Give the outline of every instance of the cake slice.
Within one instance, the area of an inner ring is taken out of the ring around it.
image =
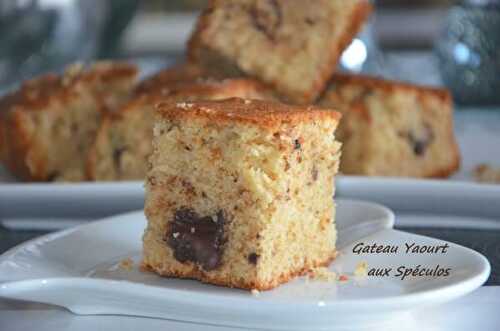
[[[137,68],[131,64],[121,63],[101,62],[93,65],[86,70],[80,65],[70,66],[62,76],[50,74],[25,82],[18,91],[4,97],[0,101],[0,146],[2,161],[15,176],[28,181],[76,181],[85,180],[85,158],[88,147],[93,140],[103,114],[120,106],[128,97],[132,90],[137,74]]]
[[[315,267],[327,265],[334,259],[336,235],[334,220],[334,177],[339,163],[340,145],[335,139],[335,131],[340,115],[334,111],[312,107],[291,106],[267,101],[252,101],[235,98],[222,101],[211,101],[184,103],[167,102],[159,104],[154,129],[153,150],[146,182],[145,212],[148,223],[143,239],[143,266],[163,276],[197,279],[212,284],[249,289],[268,290]]]
[[[343,152],[341,166],[341,172],[346,174],[376,176],[431,177],[447,177],[459,168],[460,156],[453,129],[453,111],[452,100],[448,92],[442,89],[418,86],[371,77],[342,74],[336,74],[319,104],[323,106],[334,107],[344,115],[338,131],[338,138],[343,144]]]
[[[254,80],[248,79],[229,79],[221,81],[198,79],[191,83],[187,77],[182,76],[177,79],[167,76],[166,72],[173,73],[177,68],[160,73],[150,80],[156,84],[142,84],[148,87],[140,89],[140,95],[121,108],[117,113],[106,117],[102,122],[95,140],[90,149],[87,160],[87,174],[90,179],[100,181],[127,180],[145,180],[147,159],[152,150],[153,123],[154,105],[164,99],[179,102],[186,102],[198,100],[218,100],[234,97],[269,100],[274,98],[272,92],[266,87]]]
[[[240,0],[236,1],[210,0],[207,8],[200,17],[196,28],[188,44],[188,56],[191,61],[196,62],[214,74],[223,73],[227,76],[249,75],[271,85],[288,101],[295,103],[311,103],[322,91],[335,69],[342,52],[351,42],[353,38],[362,27],[371,9],[369,0],[319,0],[312,3],[300,0]]]

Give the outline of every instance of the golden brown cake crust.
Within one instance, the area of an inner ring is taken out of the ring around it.
[[[263,99],[272,99],[276,98],[271,88],[263,83],[257,80],[249,78],[228,78],[212,77],[200,66],[191,62],[184,62],[165,69],[139,83],[136,89],[136,94],[141,95],[146,94],[155,99],[161,99],[167,97],[180,97],[184,96],[199,99],[197,96],[209,96],[209,99],[213,99],[212,95],[222,95],[227,94],[228,96],[239,95],[248,95],[248,98]]]
[[[104,88],[115,82],[125,81],[129,82],[135,79],[138,69],[133,65],[122,62],[97,62],[85,71],[82,65],[77,64],[69,67],[62,76],[54,74],[49,74],[24,82],[18,90],[4,97],[0,101],[0,158],[11,173],[22,180],[39,181],[52,180],[53,175],[49,173],[46,154],[48,146],[35,138],[37,131],[37,115],[50,112],[54,113],[59,112],[53,109],[64,109],[64,105],[77,99],[81,95],[83,88],[95,95],[98,112],[104,113],[116,103],[113,95]]]
[[[195,80],[174,80],[165,78],[164,80],[153,79],[146,84],[148,88],[137,89],[140,93],[109,116],[116,119],[122,117],[124,113],[131,111],[135,111],[138,107],[146,105],[157,105],[162,103],[173,102],[178,103],[182,100],[219,100],[231,98],[236,98],[274,101],[275,97],[272,92],[267,86],[256,80],[247,78],[240,78],[219,80],[208,78],[199,78]],[[171,70],[177,71],[180,68],[175,68]]]
[[[170,89],[168,93],[170,97],[195,96],[201,96],[199,97],[207,96],[211,99],[221,99],[238,95],[243,98],[254,99],[276,99],[271,89],[257,80],[245,78],[236,78],[234,79],[215,80],[213,79],[202,79],[195,82],[174,87]],[[218,98],[217,96],[221,96],[223,98]]]
[[[201,67],[193,63],[185,62],[184,63],[180,63],[165,69],[147,78],[137,85],[136,93],[140,94],[145,93],[156,93],[162,89],[176,86],[180,84],[192,83],[199,79],[208,78],[207,75]]]
[[[46,106],[52,102],[63,102],[67,101],[74,96],[74,89],[77,84],[91,84],[97,82],[101,82],[105,84],[111,81],[137,76],[138,71],[137,67],[123,62],[108,62],[104,61],[93,64],[89,69],[84,71],[82,66],[78,64],[69,67],[65,75],[61,76],[52,73],[46,74],[37,78],[24,82],[18,90],[0,99],[0,114],[4,114],[13,109],[20,109],[28,111],[43,110]]]
[[[211,121],[218,122],[234,121],[238,122],[258,125],[262,127],[273,129],[283,123],[294,124],[306,121],[332,119],[336,121],[340,120],[341,115],[333,110],[314,106],[295,106],[269,101],[252,100],[237,98],[232,98],[227,100],[217,101],[204,101],[193,103],[180,103],[170,102],[160,103],[157,107],[158,113],[162,116],[169,119],[180,118],[205,118]],[[261,116],[262,112],[266,112],[266,116]]]
[[[450,93],[447,89],[443,88],[434,87],[418,85],[413,84],[401,81],[393,81],[384,79],[379,77],[363,75],[357,75],[340,73],[336,73],[329,82],[333,84],[338,83],[358,85],[373,89],[382,89],[388,92],[392,92],[396,90],[403,90],[414,91],[419,93],[432,94],[443,101],[441,102],[452,103],[452,98]]]
[[[243,278],[239,282],[228,283],[228,280],[224,277],[214,277],[198,269],[193,270],[188,273],[183,273],[176,271],[169,272],[163,270],[159,267],[142,263],[141,268],[146,271],[154,272],[162,276],[187,279],[198,280],[204,283],[220,286],[251,290],[266,291],[277,287],[280,285],[288,282],[296,277],[307,275],[312,269],[322,267],[327,267],[335,260],[337,253],[335,252],[332,256],[325,261],[320,262],[305,266],[299,270],[287,274],[283,274],[279,277],[269,282],[245,282]]]
[[[211,79],[201,79],[191,82],[179,82],[174,84],[158,85],[154,88],[150,88],[148,92],[141,93],[147,95],[149,99],[159,101],[163,99],[172,99],[181,100],[183,97],[187,100],[200,100],[204,99],[208,100],[219,99],[223,99],[237,96],[243,98],[254,99],[273,100],[277,99],[272,90],[268,87],[257,80],[246,78],[240,78],[219,80]]]
[[[273,81],[266,80],[267,83],[280,93],[285,100],[289,100],[294,103],[303,104],[313,103],[327,85],[330,78],[335,71],[340,57],[345,49],[349,45],[356,34],[360,31],[373,9],[371,3],[363,0],[358,2],[347,20],[348,23],[344,30],[344,32],[337,42],[333,42],[329,51],[329,58],[318,72],[314,74],[316,77],[308,90],[301,93],[287,93],[282,86],[278,78]],[[202,36],[203,32],[208,29],[210,22],[211,14],[216,8],[219,0],[210,0],[208,6],[202,13],[199,18],[195,29],[187,45],[188,50],[187,55],[190,61],[194,63],[201,63],[199,50],[208,45],[203,45]],[[240,68],[236,69],[237,65],[233,63],[229,65],[224,64],[232,69],[230,76],[234,76],[234,71],[238,71],[238,75],[243,75]],[[222,57],[223,61],[234,62],[233,59],[226,59]],[[251,72],[246,73],[253,76]]]

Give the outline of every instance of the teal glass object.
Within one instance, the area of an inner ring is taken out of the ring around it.
[[[482,105],[487,104],[500,104],[500,0],[466,0],[451,8],[447,16],[440,36],[436,43],[435,50],[439,63],[439,69],[443,82],[452,92],[456,101],[462,104]]]
[[[107,11],[107,1],[98,0],[0,0],[0,86],[4,89],[17,84],[21,81],[48,71],[58,71],[66,65],[76,61],[87,61],[91,59],[97,54],[100,35],[102,31]]]

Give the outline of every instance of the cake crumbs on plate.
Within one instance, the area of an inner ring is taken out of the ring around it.
[[[499,183],[500,185],[500,167],[494,167],[488,164],[479,164],[475,168],[474,167],[473,174],[475,181],[483,183]]]
[[[361,277],[367,277],[368,273],[368,266],[367,262],[363,261],[358,263],[354,271],[354,276]]]
[[[340,275],[338,279],[340,282],[347,282],[349,280],[348,276],[344,275]]]
[[[337,274],[334,272],[325,267],[319,267],[310,270],[307,275],[307,279],[311,278],[312,279],[329,282],[333,282],[337,280]]]
[[[119,268],[123,270],[130,271],[133,269],[134,262],[133,261],[131,257],[124,259],[120,261],[119,266]]]
[[[256,289],[252,289],[251,292],[252,296],[257,297],[261,296],[260,295],[260,291]]]

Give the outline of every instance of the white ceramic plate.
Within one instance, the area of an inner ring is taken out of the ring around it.
[[[471,250],[451,243],[447,253],[438,255],[412,254],[406,255],[402,250],[397,254],[353,254],[353,245],[362,242],[369,244],[402,245],[406,242],[429,245],[445,244],[441,241],[393,230],[394,216],[390,210],[372,203],[345,200],[338,202],[339,257],[329,268],[350,278],[347,282],[307,281],[302,277],[271,291],[255,296],[246,291],[213,286],[189,280],[162,278],[137,268],[141,252],[141,238],[145,224],[143,212],[135,212],[84,225],[36,239],[11,250],[0,257],[0,297],[41,302],[63,306],[78,314],[117,314],[156,317],[201,323],[282,330],[321,328],[344,330],[353,325],[369,325],[399,321],[404,316],[396,313],[437,304],[459,297],[477,288],[487,279],[490,269],[488,261],[481,255]],[[451,269],[449,277],[409,277],[402,281],[396,277],[382,278],[356,278],[351,274],[360,261],[368,262],[369,267],[428,266],[440,265]],[[120,261],[129,257],[134,260],[134,268],[128,271],[118,267]]]

